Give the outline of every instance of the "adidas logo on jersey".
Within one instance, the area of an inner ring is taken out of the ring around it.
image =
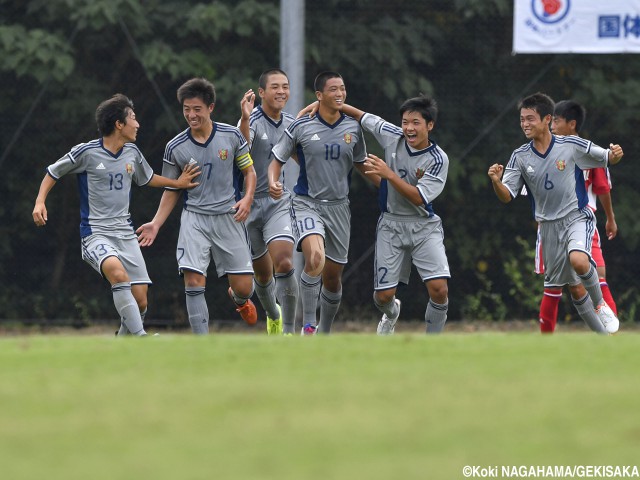
[[[104,170],[105,168],[104,164],[102,162],[95,168],[98,170]]]
[[[530,166],[528,166],[527,169],[527,173],[534,173],[534,169]]]
[[[263,135],[261,137],[262,140],[268,140],[268,137],[266,133],[263,133]]]
[[[188,163],[189,164],[195,164],[198,162],[191,157]]]
[[[311,138],[310,140],[315,141],[321,140],[320,139],[320,137],[316,134],[314,134]]]
[[[395,159],[396,158],[396,154],[394,151],[392,154],[392,158]]]
[[[289,226],[285,226],[283,230],[286,231],[290,231],[290,227]]]

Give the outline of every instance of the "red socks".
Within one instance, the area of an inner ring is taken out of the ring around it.
[[[612,310],[617,317],[617,307],[607,283],[604,278],[600,278],[600,285],[603,297],[607,304]]]
[[[541,333],[553,333],[555,329],[557,322],[559,302],[560,302],[562,295],[562,289],[557,289],[545,288],[542,300],[540,306],[540,311],[539,315],[540,323],[540,329]],[[605,300],[608,302],[605,296]]]

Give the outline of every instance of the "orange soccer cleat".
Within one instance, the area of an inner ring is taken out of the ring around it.
[[[242,305],[238,305],[234,303],[236,306],[236,310],[241,316],[244,321],[249,325],[255,325],[257,322],[257,314],[256,307],[250,299],[246,299],[248,300]],[[228,293],[233,301],[233,295],[231,287],[228,288]]]

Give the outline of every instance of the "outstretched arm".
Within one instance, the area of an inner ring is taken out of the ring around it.
[[[499,200],[504,203],[509,203],[512,199],[511,195],[509,191],[504,185],[501,181],[504,169],[502,165],[497,164],[493,164],[488,170],[488,174],[492,182],[493,188]]]
[[[181,193],[180,191],[164,190],[158,209],[152,221],[142,225],[136,231],[140,245],[143,247],[152,245],[162,225],[163,225],[178,201]]]
[[[200,184],[197,182],[192,182],[193,178],[194,178],[201,174],[199,166],[195,164],[187,164],[178,179],[172,179],[158,175],[154,175],[147,185],[154,187],[167,187],[181,189],[190,189]]]
[[[47,210],[45,204],[46,199],[50,191],[56,183],[56,180],[48,174],[45,174],[40,186],[38,194],[35,203],[34,209],[32,214],[35,225],[40,226],[44,226],[48,219]]]
[[[357,108],[347,104],[343,104],[341,110],[344,114],[348,116],[353,118],[359,122],[366,112],[363,111]]]

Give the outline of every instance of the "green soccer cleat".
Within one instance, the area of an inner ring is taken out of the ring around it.
[[[283,332],[283,326],[282,313],[280,305],[276,304],[279,314],[278,318],[274,320],[267,315],[266,325],[268,335],[281,335]]]

